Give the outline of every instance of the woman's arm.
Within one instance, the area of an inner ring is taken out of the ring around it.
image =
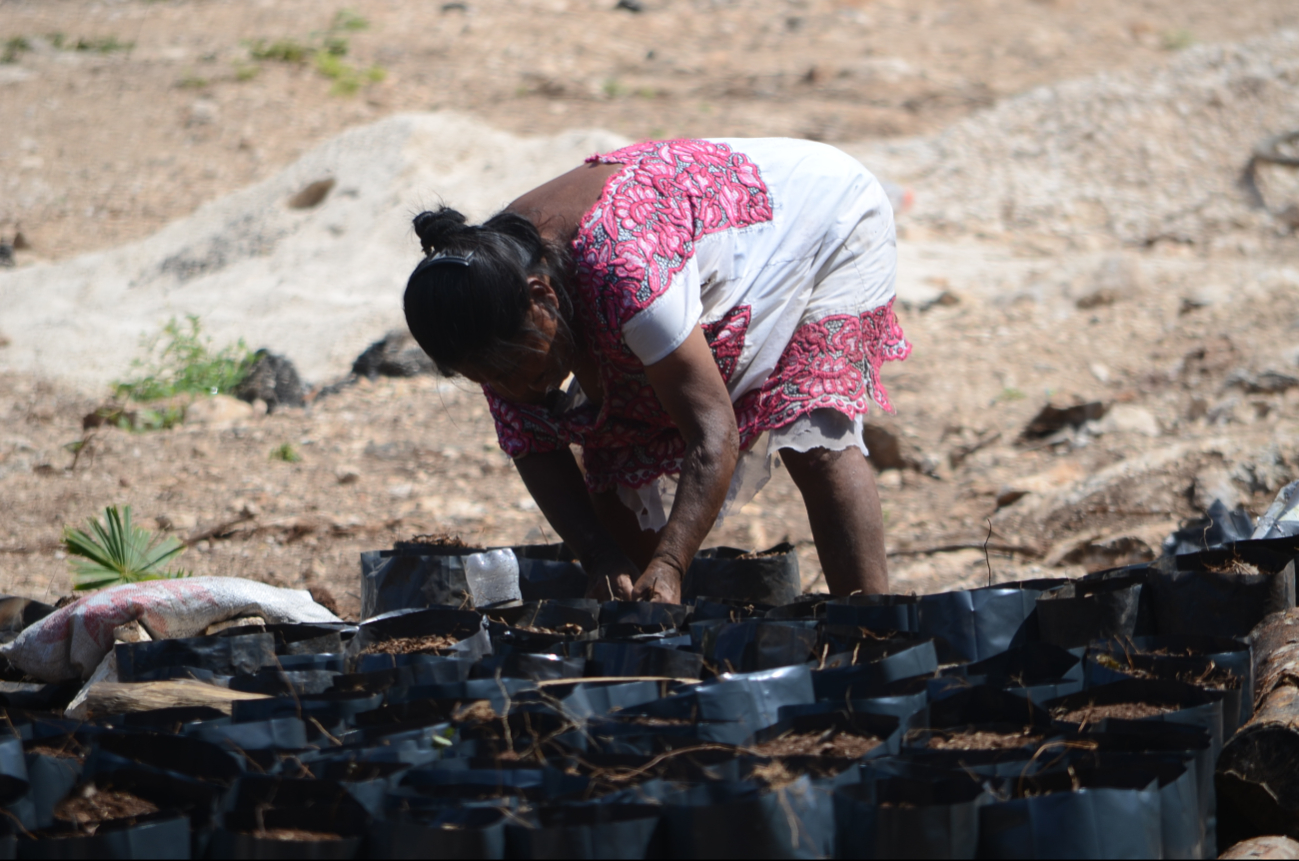
[[[634,579],[641,573],[598,520],[584,481],[571,450],[565,448],[545,454],[530,454],[515,460],[516,467],[525,485],[548,521],[578,557],[588,575],[588,597],[603,600],[628,597],[631,593]]]
[[[673,507],[649,566],[635,583],[633,598],[679,603],[684,574],[715,521],[724,503],[738,457],[739,438],[734,411],[727,388],[701,329],[696,327],[681,346],[657,363],[646,367],[647,376],[658,398],[684,438],[686,448]]]

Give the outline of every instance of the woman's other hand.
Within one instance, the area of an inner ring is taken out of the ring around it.
[[[632,600],[677,604],[681,604],[682,586],[682,573],[672,566],[660,560],[654,560],[636,581],[631,593]]]

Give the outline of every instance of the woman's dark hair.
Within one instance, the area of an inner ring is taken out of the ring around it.
[[[526,279],[536,275],[548,276],[561,305],[550,309],[558,320],[561,334],[567,334],[571,312],[568,285],[568,257],[563,247],[542,237],[535,224],[520,214],[504,210],[481,225],[469,225],[460,212],[444,206],[417,214],[412,222],[426,256],[409,277],[404,297],[405,316],[411,334],[445,377],[468,363],[485,368],[507,370],[516,359],[522,337],[535,331],[528,314],[532,301]]]

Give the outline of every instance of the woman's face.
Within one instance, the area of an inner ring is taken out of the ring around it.
[[[525,403],[542,403],[547,394],[560,386],[571,371],[571,349],[559,335],[559,323],[551,309],[558,306],[553,290],[546,279],[535,277],[528,280],[533,300],[528,312],[529,328],[522,340],[489,369],[471,364],[456,369],[460,374],[473,382],[490,386],[496,394],[507,400]]]

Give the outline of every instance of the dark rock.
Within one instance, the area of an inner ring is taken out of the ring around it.
[[[13,267],[15,263],[13,255],[14,247],[7,243],[0,242],[0,267]]]
[[[618,0],[614,8],[619,10],[623,10],[635,13],[643,12],[645,8],[642,0]]]
[[[298,373],[290,360],[263,349],[257,352],[255,362],[247,375],[234,390],[235,397],[250,403],[258,399],[264,400],[271,412],[280,407],[299,407],[305,404],[305,390]]]
[[[1103,417],[1108,410],[1108,406],[1099,402],[1087,402],[1061,408],[1048,404],[1032,419],[1022,432],[1022,439],[1027,440],[1043,439],[1065,428],[1078,428],[1087,422]]]
[[[295,209],[304,209],[313,208],[323,202],[337,182],[332,178],[327,178],[310,183],[295,194],[286,202],[289,207]]]
[[[352,374],[373,379],[379,376],[410,377],[432,373],[435,369],[431,360],[423,351],[407,331],[395,330],[390,332],[382,339],[371,344],[355,361],[352,368]]]

